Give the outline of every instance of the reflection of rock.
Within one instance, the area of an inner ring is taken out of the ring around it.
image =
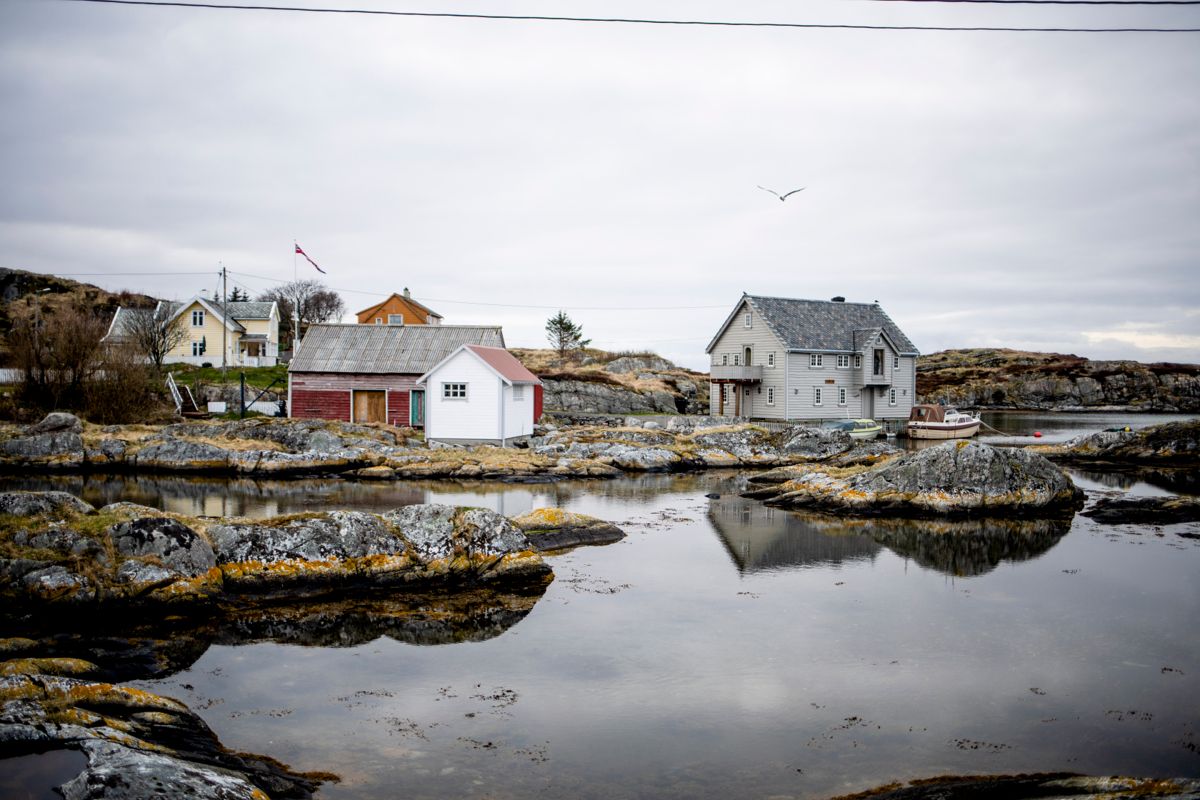
[[[866,520],[828,520],[825,525],[844,526],[881,544],[903,557],[911,558],[920,565],[957,577],[969,577],[988,573],[1002,562],[1025,561],[1041,555],[1053,547],[1070,530],[1070,521],[1062,519],[1023,520],[1001,519],[958,520],[872,519]]]
[[[1200,521],[1200,500],[1184,497],[1164,497],[1127,496],[1115,498],[1101,498],[1091,508],[1084,510],[1082,514],[1104,524],[1141,524],[1160,525]]]
[[[785,511],[732,496],[711,502],[708,516],[739,571],[743,573],[780,568],[838,564],[849,562],[874,560],[881,547],[868,536],[848,527],[843,521]]]
[[[531,544],[542,551],[562,549],[583,545],[600,545],[613,543],[624,538],[625,534],[620,528],[597,518],[556,508],[543,508],[534,510],[512,519],[513,523],[524,532]]]
[[[747,493],[770,504],[849,515],[964,516],[1065,515],[1082,505],[1083,495],[1065,473],[1041,456],[1023,450],[997,448],[977,442],[958,441],[898,456],[869,469],[848,473],[816,467],[774,487]]]
[[[1063,798],[1074,797],[1097,800],[1109,800],[1113,798],[1152,797],[1162,800],[1195,800],[1200,794],[1200,779],[1153,779],[1122,777],[1090,777],[1067,773],[1038,774],[956,777],[949,776],[915,781],[904,787],[894,783],[854,796],[879,800],[982,800],[986,798],[1003,798],[1007,800],[1033,800],[1037,798]]]
[[[129,687],[36,673],[0,677],[0,756],[32,751],[69,748],[82,750],[88,759],[87,769],[60,790],[67,800],[98,800],[137,797],[190,797],[217,800],[261,800],[263,796],[309,798],[321,781],[293,772],[273,759],[235,753],[222,747],[215,735],[197,715],[178,701]]]

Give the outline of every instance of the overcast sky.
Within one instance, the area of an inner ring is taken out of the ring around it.
[[[99,285],[179,300],[216,287],[219,264],[253,294],[294,276],[323,279],[356,312],[405,287],[452,323],[502,323],[509,346],[545,346],[544,321],[562,307],[601,348],[655,350],[689,367],[705,367],[704,347],[742,293],[879,302],[924,353],[955,347],[1002,346],[1115,359],[1200,361],[1200,34],[920,32],[691,27],[405,18],[100,5],[49,0],[0,0],[0,266],[64,275]],[[1012,6],[826,0],[822,2],[414,2],[321,0],[320,6],[408,10],[873,24],[1200,28],[1200,7]],[[328,274],[293,261],[295,239]],[[805,189],[782,204],[758,187]]]

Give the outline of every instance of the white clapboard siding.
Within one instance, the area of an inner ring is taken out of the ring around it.
[[[740,365],[745,365],[745,351],[748,346],[751,350],[751,365],[763,367],[761,382],[739,386],[742,393],[740,416],[770,419],[785,419],[785,409],[783,397],[786,386],[786,349],[776,335],[749,305],[743,300],[729,326],[718,339],[710,355],[710,364],[714,366],[733,365],[735,354]],[[710,388],[710,414],[717,415],[720,409],[720,386],[713,383]],[[725,415],[733,415],[737,407],[734,397],[734,386],[729,386],[729,399],[724,408]],[[774,388],[775,405],[768,405],[768,387]],[[745,316],[748,311],[751,315],[751,327],[745,327]],[[768,366],[770,354],[774,354],[774,367]]]
[[[497,440],[501,438],[500,421],[503,382],[489,367],[467,351],[460,351],[432,372],[426,381],[427,395],[426,437],[430,439],[463,440]],[[444,383],[468,383],[466,400],[443,398]]]
[[[535,386],[526,384],[521,386],[522,400],[515,400],[515,386],[504,384],[503,389],[505,407],[503,420],[504,426],[503,436],[507,439],[531,435],[533,431],[533,414]]]

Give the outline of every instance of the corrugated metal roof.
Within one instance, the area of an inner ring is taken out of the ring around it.
[[[823,301],[746,295],[746,298],[790,350],[808,350],[857,352],[864,341],[863,333],[874,329],[883,331],[902,354],[918,354],[917,348],[881,308],[879,304]]]
[[[489,365],[512,383],[540,383],[539,379],[531,372],[514,356],[503,348],[472,345],[468,345],[467,349],[479,356]]]
[[[288,372],[423,374],[459,347],[468,344],[504,348],[502,329],[497,326],[473,326],[419,325],[405,326],[341,324],[332,324],[309,326]]]

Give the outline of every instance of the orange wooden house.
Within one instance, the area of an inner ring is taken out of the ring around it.
[[[423,325],[439,325],[442,321],[442,316],[413,299],[407,286],[402,295],[394,293],[385,300],[357,313],[358,324]]]

